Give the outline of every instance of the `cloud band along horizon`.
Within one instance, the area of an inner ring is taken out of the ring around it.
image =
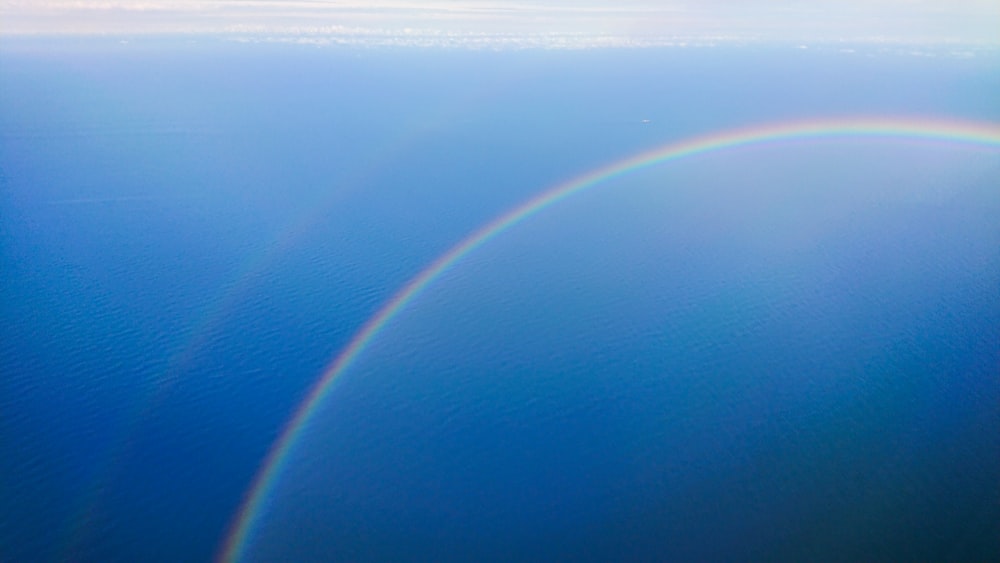
[[[722,131],[675,141],[595,169],[547,189],[482,226],[429,264],[399,290],[366,322],[323,372],[289,420],[268,452],[237,512],[216,560],[226,563],[234,563],[241,560],[293,449],[319,406],[334,388],[334,384],[390,321],[437,278],[469,254],[507,230],[568,197],[609,180],[652,166],[697,155],[751,145],[813,139],[844,138],[873,138],[923,140],[1000,149],[1000,124],[915,117],[886,118],[881,117],[817,119],[772,123]]]

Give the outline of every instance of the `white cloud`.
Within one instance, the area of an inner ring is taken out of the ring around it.
[[[423,44],[436,37],[449,44],[462,43],[577,44],[636,45],[725,40],[771,40],[809,42],[837,40],[930,43],[1000,44],[1000,2],[993,0],[622,0],[616,2],[591,0],[436,0],[424,2],[401,0],[0,0],[0,31],[4,34],[93,33],[135,35],[158,33],[220,34],[258,39],[266,37],[315,42],[351,42],[366,36],[386,43]]]

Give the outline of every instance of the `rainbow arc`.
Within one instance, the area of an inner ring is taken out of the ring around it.
[[[433,261],[407,283],[368,320],[322,374],[286,425],[264,460],[236,516],[218,557],[221,562],[234,563],[242,559],[256,528],[288,461],[289,455],[312,420],[317,408],[331,392],[340,376],[347,371],[373,340],[393,318],[440,276],[469,254],[518,224],[575,194],[611,180],[650,167],[686,158],[745,146],[833,138],[868,138],[916,140],[1000,149],[1000,124],[921,118],[879,118],[864,117],[786,122],[729,130],[670,143],[596,169],[550,188],[481,227]]]

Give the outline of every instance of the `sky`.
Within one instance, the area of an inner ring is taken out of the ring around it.
[[[220,34],[238,37],[281,37],[305,42],[490,45],[610,46],[679,44],[729,41],[833,41],[1000,45],[1000,2],[994,0],[453,0],[0,0],[0,35],[53,34],[100,34],[138,36],[146,34]]]

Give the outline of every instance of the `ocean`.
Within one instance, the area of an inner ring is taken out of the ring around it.
[[[309,410],[307,424],[288,425],[368,320],[438,258],[495,218],[556,187],[646,151],[706,135],[785,124],[893,118],[918,125],[934,119],[997,128],[1000,59],[992,52],[920,51],[882,45],[801,49],[794,45],[567,51],[480,51],[255,44],[183,39],[5,39],[0,51],[0,561],[206,561],[225,555],[244,561],[719,560],[997,560],[1000,547],[1000,148],[922,125],[932,134],[819,133],[720,146],[609,176],[535,211],[468,249],[392,310]],[[287,444],[267,480],[268,452]]]

